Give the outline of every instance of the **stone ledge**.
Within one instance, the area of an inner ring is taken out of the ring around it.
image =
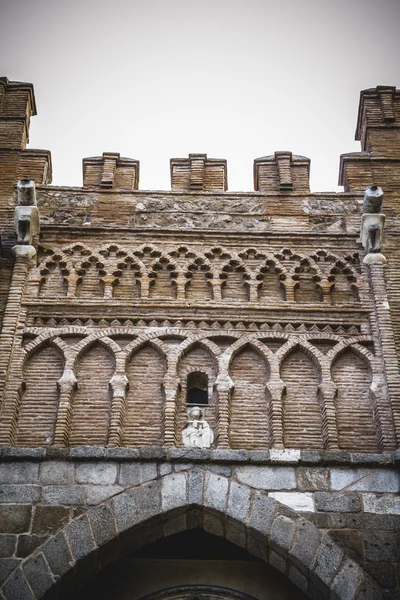
[[[400,454],[399,449],[390,454],[354,453],[342,451],[307,451],[291,449],[249,450],[182,448],[146,447],[136,448],[109,448],[97,446],[78,446],[67,448],[54,446],[43,448],[28,448],[5,446],[0,446],[0,462],[60,460],[92,460],[174,462],[238,464],[287,465],[311,466],[329,465],[351,466],[388,467],[397,465],[400,461]]]

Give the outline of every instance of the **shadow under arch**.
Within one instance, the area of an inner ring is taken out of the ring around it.
[[[35,600],[56,598],[67,588],[99,573],[103,568],[133,551],[171,534],[171,525],[176,532],[198,527],[231,541],[271,566],[272,553],[280,555],[284,567],[280,570],[288,576],[294,567],[300,575],[292,582],[311,597],[315,597],[315,590],[320,589],[321,597],[339,600],[360,600],[372,597],[376,600],[383,598],[382,592],[357,563],[349,558],[340,546],[301,515],[284,507],[265,492],[253,488],[247,483],[238,483],[225,476],[199,469],[193,468],[183,472],[175,472],[131,488],[92,508],[72,521],[21,562],[0,588],[4,600],[14,600],[20,597]]]

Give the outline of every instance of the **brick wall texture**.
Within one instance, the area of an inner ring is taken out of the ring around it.
[[[187,425],[189,380],[204,381],[208,399],[204,414],[215,436],[212,448],[200,454],[201,470],[215,469],[236,483],[263,490],[280,505],[303,514],[365,570],[390,599],[400,598],[399,559],[395,538],[384,551],[384,539],[396,536],[399,490],[395,472],[400,435],[400,317],[399,234],[400,91],[383,86],[361,92],[356,137],[361,143],[361,152],[342,155],[339,177],[344,193],[309,193],[310,159],[284,151],[254,160],[254,192],[229,193],[226,161],[197,154],[171,159],[171,191],[157,192],[139,190],[139,161],[111,152],[84,159],[82,188],[51,187],[51,160],[49,151],[26,149],[30,118],[37,113],[32,85],[0,78],[0,429],[2,488],[4,565],[0,567],[0,580],[6,582],[22,561],[86,507],[99,504],[132,486],[157,477],[180,470],[171,464],[174,450],[184,458],[182,432]],[[359,239],[364,188],[374,184],[383,187],[386,221],[382,251],[388,263],[367,265]],[[34,179],[41,226],[27,253],[15,248],[14,213],[19,179]],[[276,487],[272,453],[289,461]],[[88,464],[74,462],[82,448],[90,448],[83,460],[102,458],[91,473]],[[123,453],[134,462],[109,462],[113,451]],[[307,455],[314,467],[292,467],[290,461],[307,463]],[[27,468],[30,477],[8,475],[12,464],[16,474]],[[253,465],[231,467],[242,459]],[[40,598],[31,583],[27,584],[34,598]],[[335,590],[330,597],[350,598]],[[352,598],[364,598],[358,586]],[[156,462],[145,459],[158,450]]]

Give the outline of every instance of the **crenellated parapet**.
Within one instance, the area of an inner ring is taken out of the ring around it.
[[[204,191],[209,192],[223,192],[227,190],[227,161],[224,159],[212,159],[207,157],[207,154],[189,154],[188,158],[172,158],[170,161],[171,183],[171,188],[173,191],[200,192]]]
[[[273,155],[259,158],[254,160],[254,189],[262,193],[281,192],[295,192],[306,193],[310,191],[309,181],[310,169],[310,159],[304,156],[294,155],[290,152],[278,151]]]
[[[83,159],[83,188],[95,188],[104,190],[111,189],[119,189],[128,191],[137,190],[139,183],[139,161],[130,158],[120,157],[119,153],[104,152],[101,157],[92,157]]]

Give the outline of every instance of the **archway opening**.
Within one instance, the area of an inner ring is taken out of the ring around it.
[[[306,596],[285,577],[262,560],[255,557],[242,548],[222,537],[209,533],[199,527],[177,533],[156,541],[135,551],[109,566],[73,594],[76,600],[86,600],[91,597],[100,600],[194,600],[292,600],[306,600]],[[61,595],[59,600],[68,600],[71,596]]]

